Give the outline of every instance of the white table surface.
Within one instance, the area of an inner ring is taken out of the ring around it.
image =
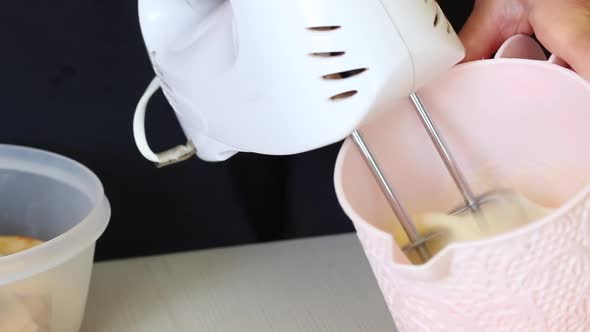
[[[95,265],[89,296],[86,318],[81,332],[191,332],[195,331],[236,332],[300,332],[395,331],[394,325],[360,245],[354,234],[219,249],[99,263]]]

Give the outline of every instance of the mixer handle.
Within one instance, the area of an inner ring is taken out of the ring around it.
[[[145,130],[145,116],[148,103],[151,98],[160,87],[160,81],[158,77],[155,77],[149,85],[139,101],[134,114],[133,125],[133,132],[136,145],[142,155],[147,159],[157,164],[157,167],[162,167],[184,161],[195,155],[196,149],[190,140],[184,145],[180,145],[171,149],[156,154],[150,147],[147,141]]]

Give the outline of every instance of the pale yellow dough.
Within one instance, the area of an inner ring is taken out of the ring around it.
[[[12,290],[0,291],[0,332],[45,332],[49,328],[43,326],[48,325],[49,314],[49,310],[44,302],[36,295],[21,295],[11,294]],[[44,242],[33,238],[17,236],[0,236],[0,256],[6,256],[18,253],[34,247]]]
[[[0,256],[5,256],[17,253],[34,247],[42,243],[42,241],[33,238],[18,236],[0,236]]]
[[[453,216],[443,213],[426,213],[412,216],[420,234],[424,235],[442,232],[443,236],[438,237],[428,242],[428,246],[433,255],[453,243],[481,240],[487,238],[514,230],[550,214],[553,210],[537,204],[520,194],[516,193],[509,195],[503,195],[501,199],[491,201],[481,205],[482,218],[476,218],[473,213],[467,211]],[[396,241],[402,248],[408,244],[408,240],[402,228],[398,224],[393,232]]]
[[[31,314],[26,306],[15,296],[4,294],[0,294],[0,332],[39,332],[39,326],[35,323]]]

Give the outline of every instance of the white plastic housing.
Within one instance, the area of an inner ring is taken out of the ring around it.
[[[212,161],[224,160],[241,151],[273,155],[296,154],[325,146],[343,139],[356,129],[375,105],[384,101],[405,97],[438,74],[450,68],[463,58],[464,50],[455,33],[434,0],[306,0],[292,1],[258,0],[139,0],[139,12],[141,27],[147,49],[164,92],[185,132],[201,159]],[[344,78],[324,77],[328,75],[358,69],[357,75]],[[331,98],[344,93],[345,97],[335,100]],[[328,57],[324,52],[336,52]]]

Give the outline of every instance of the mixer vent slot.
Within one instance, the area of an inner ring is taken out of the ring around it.
[[[433,26],[436,27],[440,24],[445,17],[444,16],[440,7],[436,1],[435,2],[435,13],[433,21]],[[445,19],[446,26],[446,30],[447,34],[451,34],[452,32],[452,27],[449,21]],[[427,3],[430,0],[426,0]]]
[[[311,27],[307,28],[310,30],[317,31],[329,31],[336,30],[341,28],[341,26],[333,25],[335,26],[319,26]]]
[[[325,80],[338,80],[356,76],[368,70],[368,68],[355,68],[357,69],[348,70],[340,72],[328,74],[321,77]],[[348,99],[352,97],[359,92],[356,90],[351,90],[339,93],[330,97],[330,100],[335,101],[339,101]],[[343,51],[332,51],[330,52],[314,52],[308,54],[314,57],[338,57],[347,54]],[[337,30],[342,27],[338,25],[331,25],[329,26],[318,26],[308,27],[307,29],[311,31],[332,31]]]
[[[336,101],[337,101],[349,98],[357,94],[359,92],[355,90],[350,90],[352,91],[347,91],[330,97],[331,100]]]
[[[348,70],[346,71],[335,73],[330,74],[322,76],[323,79],[330,80],[334,80],[343,79],[355,76],[367,71],[367,68],[360,68],[358,69]]]
[[[338,51],[336,52],[318,52],[310,53],[311,56],[320,57],[334,57],[346,55],[344,51]]]

